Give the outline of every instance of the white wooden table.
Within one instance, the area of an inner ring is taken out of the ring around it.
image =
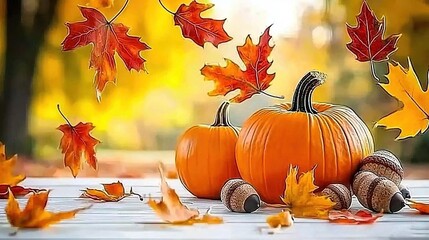
[[[279,209],[263,209],[251,214],[230,213],[219,201],[197,199],[185,190],[178,180],[168,180],[170,186],[176,189],[183,202],[193,208],[198,208],[202,212],[212,206],[212,215],[219,215],[224,218],[225,224],[213,225],[199,224],[191,226],[179,226],[164,224],[144,202],[133,196],[119,202],[105,203],[95,203],[91,209],[81,212],[73,219],[64,221],[58,224],[42,230],[20,230],[16,236],[8,236],[13,231],[8,222],[2,209],[0,213],[0,239],[86,239],[90,238],[109,239],[198,239],[307,239],[429,239],[429,215],[420,215],[407,208],[396,214],[386,214],[374,224],[366,225],[341,225],[329,223],[323,220],[303,219],[296,219],[293,227],[283,229],[281,233],[271,235],[261,232],[261,228],[266,227],[265,219],[268,214],[279,212]],[[47,209],[54,211],[65,210],[88,205],[92,201],[84,199],[79,199],[80,190],[87,187],[100,188],[100,183],[115,182],[119,179],[108,179],[34,178],[26,179],[22,186],[52,189]],[[121,179],[128,192],[131,185],[136,193],[149,194],[153,197],[160,197],[159,179]],[[404,182],[410,189],[415,200],[429,201],[429,181],[415,180]],[[353,209],[361,208],[357,200],[353,199]],[[7,200],[0,200],[0,208],[4,209]],[[18,200],[22,204],[26,203],[26,198]]]

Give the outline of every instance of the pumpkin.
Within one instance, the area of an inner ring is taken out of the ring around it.
[[[230,123],[229,116],[229,102],[223,102],[218,110],[215,121],[212,125],[202,125],[194,126],[189,129],[179,138],[176,149],[175,162],[179,178],[188,191],[197,197],[201,198],[220,199],[221,188],[228,179],[240,177],[235,158],[235,147],[238,136],[239,129],[235,127]]]
[[[292,103],[287,103],[261,109],[248,118],[243,125],[237,142],[236,153],[237,166],[243,179],[253,185],[264,201],[270,203],[281,203],[280,197],[283,193],[285,188],[285,180],[290,166],[298,166],[302,173],[315,167],[315,183],[321,190],[332,183],[339,183],[349,187],[351,183],[353,174],[358,170],[359,162],[374,151],[374,145],[372,135],[362,120],[348,107],[322,103],[312,103],[312,94],[316,87],[322,84],[326,75],[315,70],[305,75],[298,84],[294,94]]]

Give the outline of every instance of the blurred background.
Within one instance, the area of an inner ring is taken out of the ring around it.
[[[175,26],[171,15],[160,6],[157,0],[131,0],[127,8],[116,20],[130,27],[130,35],[140,36],[152,49],[141,53],[149,73],[129,71],[116,55],[118,85],[109,84],[103,93],[101,103],[97,102],[93,84],[94,70],[89,68],[89,57],[92,46],[82,47],[70,52],[62,52],[60,44],[67,34],[65,23],[83,20],[77,5],[87,5],[89,0],[2,0],[0,4],[0,140],[6,144],[7,155],[20,154],[19,171],[24,171],[29,176],[71,176],[69,169],[63,168],[62,156],[58,146],[62,133],[55,128],[65,123],[55,107],[60,104],[63,112],[74,125],[80,122],[92,122],[96,127],[91,134],[103,142],[97,146],[100,171],[95,171],[86,166],[80,176],[144,177],[154,172],[157,161],[162,160],[174,169],[174,150],[177,137],[188,128],[196,124],[211,124],[219,104],[236,93],[223,97],[209,97],[206,93],[213,88],[213,82],[204,80],[199,71],[205,63],[225,65],[224,58],[229,58],[244,68],[235,47],[241,45],[248,34],[257,42],[261,33],[272,23],[271,33],[275,47],[271,55],[274,62],[268,72],[276,72],[276,77],[267,92],[277,95],[284,95],[289,102],[296,84],[305,73],[314,69],[328,73],[328,79],[315,93],[314,100],[350,106],[366,122],[373,134],[377,149],[388,149],[399,155],[406,166],[405,174],[409,178],[429,178],[428,167],[429,135],[425,134],[401,141],[393,141],[400,131],[373,128],[375,121],[402,106],[379,87],[370,74],[369,63],[359,63],[345,46],[350,40],[346,32],[345,22],[355,26],[362,0],[297,0],[293,1],[271,0],[211,0],[216,6],[202,16],[226,20],[225,29],[235,39],[216,48],[207,43],[204,49],[182,37],[180,28]],[[387,21],[386,34],[402,33],[398,46],[399,50],[392,55],[393,59],[407,67],[407,57],[411,58],[417,74],[426,90],[429,58],[429,46],[426,41],[429,37],[429,0],[413,0],[412,4],[404,0],[367,0],[379,18],[384,15]],[[256,95],[249,100],[231,107],[232,122],[238,126],[251,114],[260,108],[282,102],[265,96]],[[125,1],[115,0],[113,7],[99,10],[109,19],[117,13]],[[184,0],[164,0],[164,4],[173,12],[177,9]],[[376,72],[382,80],[386,70],[386,63],[377,63]]]

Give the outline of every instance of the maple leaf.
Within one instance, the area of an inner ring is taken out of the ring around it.
[[[383,37],[385,30],[385,19],[383,16],[380,22],[369,7],[366,1],[363,1],[359,15],[356,17],[358,22],[356,27],[353,27],[346,23],[348,33],[352,41],[346,45],[351,52],[356,55],[356,59],[361,62],[372,61],[383,61],[388,59],[389,55],[396,51],[397,49],[396,45],[401,35],[399,34],[395,34],[383,39]]]
[[[328,211],[332,209],[335,204],[326,196],[321,196],[314,193],[314,192],[318,187],[314,183],[314,168],[311,170],[300,175],[299,179],[297,179],[298,167],[294,167],[290,166],[290,169],[285,181],[286,185],[284,195],[281,199],[292,212],[295,217],[301,217],[324,218],[328,217]]]
[[[360,210],[353,214],[353,213],[348,210],[331,210],[328,217],[329,221],[333,223],[346,224],[369,224],[373,223],[379,218],[383,216],[383,214],[381,213],[377,213],[373,215],[372,213],[366,210]]]
[[[422,214],[429,214],[429,203],[425,203],[419,202],[412,200],[408,199],[407,201],[411,203],[406,204],[411,208],[417,210]]]
[[[8,198],[9,194],[9,190],[10,191],[12,192],[14,196],[24,196],[30,193],[36,193],[42,191],[46,191],[45,189],[27,188],[20,186],[1,185],[0,186],[0,199],[4,199]]]
[[[12,226],[19,228],[40,228],[47,227],[52,224],[56,223],[65,219],[69,219],[74,217],[77,213],[83,210],[90,208],[91,206],[86,207],[82,208],[78,208],[70,211],[60,212],[56,213],[44,210],[48,202],[49,191],[43,191],[38,193],[35,193],[29,197],[26,207],[22,210],[21,210],[18,202],[15,198],[13,194],[9,194],[8,200],[7,204],[5,208],[6,215],[9,222]]]
[[[15,166],[17,160],[17,156],[16,154],[12,157],[9,159],[6,158],[5,148],[4,144],[0,142],[0,173],[1,171],[0,178],[0,183],[1,185],[5,185],[14,186],[21,182],[25,179],[25,175],[17,175],[13,174],[13,170]]]
[[[107,184],[102,184],[104,189],[105,190],[93,189],[87,188],[87,189],[83,191],[82,195],[79,197],[84,198],[88,198],[99,201],[106,202],[117,202],[123,199],[132,195],[139,195],[132,191],[132,189],[131,188],[130,193],[126,193],[123,185],[119,180],[118,182]],[[141,195],[139,199],[142,199]]]
[[[97,98],[100,102],[101,94],[108,82],[116,83],[116,65],[114,57],[116,51],[129,70],[135,69],[137,71],[144,70],[144,64],[145,60],[140,56],[140,51],[151,49],[146,43],[141,42],[139,37],[131,36],[128,35],[129,28],[121,23],[113,23],[113,21],[126,6],[125,4],[122,9],[112,20],[108,21],[103,14],[94,8],[80,7],[79,8],[83,16],[86,20],[81,22],[70,23],[66,23],[68,30],[68,34],[61,44],[63,51],[67,51],[72,50],[78,47],[85,46],[89,44],[93,44],[90,60],[90,68],[95,68],[96,72],[95,79]]]
[[[162,197],[160,201],[158,202],[150,198],[148,201],[148,204],[155,212],[161,219],[169,223],[185,223],[199,216],[199,212],[194,209],[190,209],[184,205],[183,205],[174,189],[170,188],[165,178],[163,171],[162,165],[160,163],[159,169],[161,180],[161,189]]]
[[[87,5],[91,6],[95,8],[109,8],[113,6],[114,4],[114,0],[89,0],[87,4]]]
[[[283,211],[277,214],[271,215],[269,215],[266,219],[266,221],[270,228],[287,227],[292,226],[293,224],[293,217],[290,213],[289,211]]]
[[[383,126],[387,129],[398,128],[401,130],[400,134],[396,139],[402,139],[415,136],[419,133],[423,133],[428,128],[429,122],[429,95],[428,91],[423,91],[421,86],[412,66],[410,59],[408,59],[409,69],[405,69],[399,64],[396,66],[390,63],[389,64],[389,72],[387,76],[389,83],[379,83],[384,90],[403,104],[403,107],[381,119],[374,126]]]
[[[232,37],[229,36],[224,29],[223,26],[226,19],[220,20],[209,18],[201,18],[201,13],[206,11],[214,7],[214,4],[205,4],[199,3],[194,0],[189,5],[181,4],[175,13],[166,8],[163,4],[161,0],[158,1],[164,9],[168,12],[174,16],[174,21],[175,25],[181,28],[183,37],[188,38],[195,42],[198,46],[204,47],[205,42],[211,42],[216,48],[220,44],[232,40]]]
[[[61,111],[59,105],[57,105],[58,110],[64,119],[66,120],[67,124],[60,125],[57,129],[61,131],[64,134],[60,141],[60,147],[64,156],[64,163],[66,167],[69,167],[72,173],[73,177],[76,177],[81,167],[81,160],[83,156],[86,160],[86,161],[93,169],[97,169],[97,160],[95,154],[95,147],[100,141],[91,136],[90,132],[95,128],[92,123],[85,123],[79,122],[76,126],[72,126],[72,125]]]
[[[260,37],[259,43],[255,46],[249,34],[247,37],[244,45],[237,47],[238,54],[246,66],[246,71],[241,70],[239,66],[229,59],[225,59],[226,63],[225,68],[218,65],[205,65],[201,70],[201,74],[205,76],[205,80],[211,80],[215,82],[215,89],[208,93],[209,96],[225,95],[239,88],[241,92],[230,100],[232,102],[241,102],[249,98],[255,94],[262,93],[268,95],[267,93],[262,92],[270,86],[270,82],[274,79],[276,73],[270,74],[267,73],[268,68],[273,64],[267,60],[273,48],[273,46],[268,45],[271,38],[269,31],[271,26],[269,26]]]

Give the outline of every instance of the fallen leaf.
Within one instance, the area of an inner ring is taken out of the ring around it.
[[[413,200],[407,199],[408,202],[411,202],[407,205],[411,208],[417,210],[422,214],[429,214],[429,203],[425,203],[419,202]]]
[[[50,191],[41,191],[43,192],[35,193],[29,197],[27,204],[24,210],[22,212],[18,202],[15,198],[13,194],[9,194],[8,201],[5,210],[7,218],[9,222],[13,227],[22,228],[40,228],[47,227],[52,224],[59,222],[63,220],[73,218],[75,214],[83,210],[90,208],[90,206],[82,208],[75,209],[70,211],[61,212],[53,213],[55,212],[46,211],[45,209]]]
[[[200,14],[214,7],[214,4],[204,4],[193,1],[188,5],[181,4],[174,15],[174,20],[175,24],[181,27],[183,37],[190,39],[195,42],[198,46],[204,47],[204,43],[209,42],[213,44],[217,48],[219,44],[233,40],[225,31],[223,27],[224,23],[226,19],[221,20],[217,20],[210,18],[201,18]]]
[[[383,61],[388,59],[389,55],[396,51],[397,49],[396,45],[401,35],[399,34],[395,34],[383,39],[386,25],[384,16],[380,22],[369,7],[366,1],[363,1],[359,15],[357,17],[357,26],[353,27],[346,23],[348,33],[352,41],[346,45],[351,52],[356,55],[356,59],[361,62],[372,61]]]
[[[91,6],[95,8],[109,8],[113,6],[114,2],[114,0],[89,0],[87,4],[89,6]]]
[[[162,197],[160,201],[158,202],[150,198],[148,201],[148,204],[161,219],[169,223],[185,223],[189,221],[198,217],[199,213],[196,209],[190,209],[184,205],[183,205],[174,189],[170,188],[166,181],[163,171],[162,165],[159,165],[159,169],[161,180],[161,189]]]
[[[36,193],[42,191],[46,191],[45,189],[27,188],[20,186],[1,185],[0,186],[0,199],[4,199],[8,198],[9,194],[9,190],[12,191],[13,195],[17,197],[22,196],[24,196],[30,193]]]
[[[389,68],[389,72],[386,77],[389,79],[389,83],[379,83],[384,90],[403,104],[401,108],[381,119],[374,126],[383,126],[387,129],[398,128],[401,130],[400,135],[395,139],[403,139],[409,137],[413,137],[420,133],[422,133],[427,130],[429,123],[429,95],[428,91],[423,91],[419,81],[412,66],[410,59],[408,59],[409,69],[405,69],[399,64],[396,66],[391,63],[388,63]]]
[[[211,209],[210,207],[202,217],[194,218],[190,219],[188,222],[192,223],[190,224],[197,223],[216,224],[220,224],[224,223],[223,218],[218,216],[214,216],[210,214]]]
[[[117,71],[114,56],[116,51],[125,64],[128,70],[134,69],[138,71],[144,69],[144,64],[145,60],[140,56],[140,51],[151,49],[146,43],[141,42],[139,37],[131,36],[128,35],[129,28],[121,23],[115,23],[108,21],[102,13],[93,8],[83,7],[78,7],[86,21],[71,23],[66,23],[68,30],[68,34],[62,42],[62,50],[67,51],[93,43],[90,60],[90,67],[96,69],[95,80],[97,99],[101,101],[101,94],[108,82],[116,82],[116,75]]]
[[[282,227],[288,227],[293,225],[293,218],[290,212],[288,211],[283,211],[277,214],[271,215],[269,215],[266,219],[266,221],[270,228],[278,228],[279,226]]]
[[[333,223],[346,224],[368,224],[373,223],[379,218],[383,216],[383,214],[381,213],[372,214],[372,213],[366,210],[360,210],[353,214],[353,213],[348,210],[331,210],[328,217],[329,221]]]
[[[255,46],[249,34],[247,37],[244,45],[237,47],[238,54],[246,67],[245,71],[241,70],[239,66],[229,59],[225,59],[226,63],[225,68],[218,65],[205,65],[201,70],[201,74],[205,76],[205,80],[211,80],[215,82],[215,89],[208,93],[209,96],[225,95],[239,88],[241,92],[230,100],[232,102],[242,102],[255,94],[261,93],[270,86],[271,81],[275,78],[275,74],[268,74],[267,71],[272,63],[267,60],[274,46],[270,46],[269,42],[271,38],[269,31],[271,26],[269,26],[260,37],[259,43]]]
[[[94,200],[106,202],[117,202],[121,200],[126,197],[131,196],[131,194],[129,193],[125,193],[125,190],[123,184],[119,181],[115,183],[106,184],[102,184],[104,189],[105,190],[93,189],[87,188],[87,189],[83,191],[82,195],[79,197],[84,198],[90,198]]]
[[[327,218],[329,210],[331,210],[335,204],[328,197],[315,194],[314,192],[318,187],[314,183],[314,168],[311,170],[300,175],[299,179],[297,179],[298,167],[294,167],[290,166],[290,169],[288,175],[285,180],[286,184],[284,195],[281,199],[291,211],[295,217],[325,218]]]
[[[13,173],[15,165],[17,160],[17,156],[16,154],[9,159],[6,158],[5,147],[5,145],[0,142],[0,173],[1,171],[0,178],[0,185],[5,185],[14,186],[21,182],[25,179],[25,175],[16,175]]]
[[[95,154],[95,147],[100,141],[91,136],[90,132],[95,128],[92,123],[85,123],[79,122],[76,126],[72,126],[69,121],[61,111],[59,105],[57,105],[58,110],[62,117],[66,120],[67,124],[60,125],[57,129],[63,132],[63,136],[60,141],[60,148],[64,156],[64,163],[66,167],[69,167],[72,173],[73,177],[76,177],[80,170],[81,166],[81,160],[83,156],[86,160],[86,161],[93,169],[97,169],[97,160]]]

